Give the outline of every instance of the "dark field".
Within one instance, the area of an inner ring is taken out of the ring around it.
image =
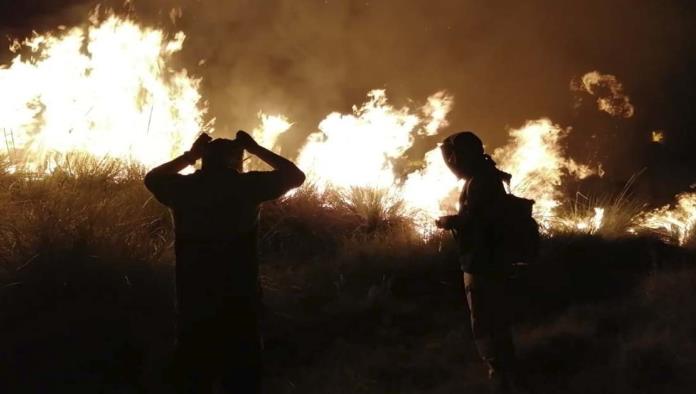
[[[166,383],[174,333],[172,228],[168,211],[152,199],[142,184],[142,169],[114,162],[72,157],[43,179],[0,170],[0,393],[107,393],[172,392]],[[262,280],[267,308],[264,325],[266,393],[486,393],[484,369],[471,343],[464,298],[453,245],[447,233],[422,242],[399,207],[384,207],[380,193],[354,190],[346,202],[334,194],[319,195],[307,187],[288,199],[264,205],[260,241],[262,248]],[[696,300],[696,255],[691,247],[677,248],[652,237],[625,238],[603,235],[563,234],[544,239],[539,263],[520,269],[512,282],[515,296],[516,334],[521,361],[539,393],[692,393],[696,388]]]

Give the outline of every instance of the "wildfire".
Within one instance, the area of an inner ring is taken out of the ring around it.
[[[578,164],[571,159],[566,158],[561,142],[569,130],[554,124],[548,119],[540,119],[535,121],[530,121],[520,129],[510,130],[510,142],[505,146],[495,150],[493,156],[501,168],[513,175],[511,186],[513,193],[531,199],[535,200],[534,215],[544,229],[549,230],[557,217],[556,208],[560,206],[563,195],[561,187],[564,176],[587,177],[593,173],[589,167]]]
[[[259,110],[258,116],[260,124],[257,128],[253,129],[251,134],[256,141],[263,146],[280,153],[281,148],[278,144],[278,138],[290,129],[293,125],[284,115],[268,115]],[[244,170],[260,170],[268,167],[254,157],[248,157],[244,164]]]
[[[331,113],[319,125],[319,131],[310,135],[298,158],[298,163],[308,174],[310,179],[321,189],[331,186],[340,188],[361,187],[388,189],[396,185],[396,176],[394,170],[394,161],[402,157],[413,144],[414,136],[424,124],[423,119],[406,107],[398,109],[388,104],[384,90],[374,90],[368,93],[368,101],[359,107],[354,106],[352,114]],[[431,128],[439,127],[444,118],[440,116],[440,121],[433,117],[426,125]],[[437,110],[430,113],[437,114]]]
[[[289,130],[293,125],[284,115],[268,115],[259,110],[258,116],[261,123],[259,127],[256,128],[252,131],[252,135],[259,144],[270,149],[277,148],[275,149],[280,153],[281,147],[277,145],[278,139],[281,135]]]
[[[447,167],[443,160],[441,151],[437,148],[425,154],[425,167],[408,175],[401,191],[401,196],[416,213],[413,218],[417,226],[425,234],[433,230],[433,220],[446,214],[451,214],[455,212],[459,192],[464,185],[463,181],[458,180]]]
[[[170,38],[161,30],[143,27],[126,18],[110,16],[101,21],[92,17],[90,25],[39,35],[12,45],[11,50],[20,53],[7,65],[0,66],[0,122],[9,158],[32,171],[45,171],[52,156],[77,151],[100,157],[114,157],[138,162],[149,168],[170,159],[188,148],[201,131],[212,132],[212,122],[204,123],[207,110],[199,92],[200,79],[188,75],[185,69],[176,70],[171,67],[172,57],[182,49],[185,36],[181,31]],[[343,192],[361,188],[379,191],[403,205],[419,231],[426,237],[433,229],[433,218],[456,211],[457,196],[463,185],[447,168],[437,147],[426,153],[419,169],[404,173],[400,169],[415,141],[438,135],[447,124],[447,116],[453,105],[453,97],[443,91],[432,94],[420,108],[396,107],[389,103],[384,89],[368,92],[367,101],[347,114],[332,113],[319,123],[317,131],[309,135],[297,158],[298,163],[319,191],[330,189]],[[606,219],[604,207],[597,207],[583,218],[564,217],[557,211],[564,203],[563,181],[568,177],[583,178],[594,173],[590,168],[567,157],[562,144],[569,130],[544,117],[510,130],[508,143],[492,153],[500,168],[513,174],[511,188],[514,193],[536,201],[534,214],[546,232],[570,228],[591,233],[599,231]],[[693,235],[696,218],[696,192],[679,195],[677,205],[638,215],[634,229],[648,228],[672,232],[682,245]],[[579,83],[582,90],[597,97],[599,108],[617,116],[631,117],[633,108],[615,77],[594,72],[585,75]],[[294,126],[287,117],[259,112],[260,125],[251,132],[261,144],[279,151],[278,138]],[[657,131],[651,136],[655,142],[662,142],[663,134]],[[246,168],[256,168],[252,159]]]
[[[28,54],[16,56],[9,65],[0,67],[0,121],[9,145],[11,140],[10,156],[30,169],[43,168],[52,155],[76,151],[86,152],[100,157],[107,156],[133,160],[151,166],[164,161],[187,148],[204,127],[203,118],[206,111],[198,91],[200,79],[189,77],[186,70],[172,71],[168,66],[172,56],[182,48],[185,36],[181,31],[169,39],[161,30],[140,27],[131,20],[111,16],[100,22],[95,21],[88,26],[35,36],[12,46],[13,51],[21,50]]]
[[[405,182],[400,183],[393,167],[393,160],[400,158],[413,143],[413,135],[424,129],[441,128],[452,99],[440,92],[429,98],[426,108],[436,108],[440,110],[423,110],[424,118],[407,108],[396,109],[387,103],[384,90],[370,91],[368,101],[360,107],[355,107],[351,115],[331,114],[319,125],[320,131],[312,135],[300,154],[299,165],[309,173],[313,182],[321,187],[345,188],[362,187],[388,189],[404,200],[406,207],[419,214],[413,215],[418,227],[427,233],[434,218],[454,211],[457,193],[462,186],[445,165],[438,148],[426,153],[423,168],[407,175]],[[501,168],[515,175],[511,187],[514,193],[536,201],[535,216],[544,229],[548,230],[561,221],[554,210],[561,205],[563,197],[561,187],[564,176],[587,177],[593,173],[590,168],[565,157],[561,142],[569,131],[545,119],[527,122],[521,129],[510,130],[510,142],[493,153]],[[587,226],[600,227],[601,218],[592,218]],[[582,227],[584,222],[580,221],[574,225]],[[569,219],[563,219],[563,224],[567,226]],[[426,117],[439,112],[439,116]]]
[[[402,157],[413,144],[415,134],[433,135],[446,124],[445,118],[451,107],[452,98],[442,91],[429,97],[425,106],[418,112],[406,107],[396,108],[389,104],[384,90],[374,90],[368,93],[368,101],[359,107],[354,106],[352,114],[331,113],[319,125],[319,131],[310,135],[298,158],[298,163],[307,173],[311,181],[322,191],[328,187],[345,190],[356,187],[385,190],[388,196],[396,196],[403,201],[407,210],[416,212],[418,227],[427,232],[434,218],[447,211],[439,202],[447,199],[457,186],[457,180],[444,165],[438,150],[426,154],[426,166],[421,170],[409,175],[405,183],[400,182],[399,177],[394,168],[394,162]]]
[[[574,231],[576,230],[590,234],[594,234],[601,229],[604,222],[605,209],[600,207],[593,207],[593,216],[587,216],[583,218],[574,218],[560,217],[554,227],[562,230],[567,229]]]
[[[695,236],[694,232],[696,228],[696,192],[678,194],[676,204],[673,206],[668,205],[647,213],[642,214],[638,219],[636,225],[637,228],[645,228],[655,230],[663,233],[675,239],[681,245],[688,243]]]

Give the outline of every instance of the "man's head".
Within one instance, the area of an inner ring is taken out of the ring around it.
[[[484,151],[482,142],[473,132],[467,131],[452,134],[442,142],[440,147],[446,164],[455,175],[460,178],[468,178],[472,176],[475,171],[477,166],[484,158]]]
[[[227,139],[219,138],[213,140],[206,145],[202,158],[202,168],[204,171],[213,170],[233,169],[238,171],[242,171],[243,154],[244,150],[237,141]]]

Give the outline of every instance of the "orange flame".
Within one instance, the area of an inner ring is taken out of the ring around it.
[[[535,200],[534,215],[544,229],[550,230],[557,215],[556,209],[561,205],[563,193],[560,189],[564,176],[574,176],[581,179],[594,173],[590,168],[565,157],[561,142],[568,133],[570,129],[565,129],[545,118],[527,122],[522,128],[510,130],[510,140],[507,145],[494,151],[494,157],[501,169],[513,174],[511,185],[513,193],[531,199]]]
[[[171,71],[166,64],[175,53],[181,50],[185,36],[181,31],[169,39],[159,30],[140,27],[131,20],[110,16],[103,21],[84,28],[74,28],[55,34],[36,35],[20,44],[29,51],[29,56],[16,56],[9,66],[0,66],[0,103],[2,128],[12,131],[16,149],[31,170],[40,168],[51,155],[77,151],[87,152],[97,156],[108,156],[134,160],[149,166],[165,161],[186,148],[205,127],[203,117],[206,111],[198,90],[200,80],[189,76],[185,70]]]
[[[11,51],[27,53],[15,57],[10,64],[0,66],[0,120],[9,153],[22,159],[29,170],[42,171],[47,160],[53,156],[75,151],[136,161],[150,168],[184,151],[201,131],[212,131],[212,122],[203,122],[207,110],[199,92],[200,79],[189,76],[185,70],[172,70],[168,64],[181,49],[186,36],[180,32],[169,38],[160,30],[142,27],[129,19],[110,16],[101,22],[94,16],[88,26],[39,35],[11,46]],[[448,170],[437,147],[425,155],[422,168],[402,176],[395,170],[395,162],[403,158],[418,137],[436,136],[447,124],[447,116],[453,105],[453,98],[445,92],[438,92],[427,98],[425,105],[416,109],[395,107],[389,104],[384,90],[372,90],[362,106],[355,106],[350,114],[331,113],[320,123],[317,131],[309,136],[298,157],[298,163],[320,190],[362,188],[379,189],[401,200],[421,233],[427,236],[432,230],[433,219],[456,209],[457,195],[462,185]],[[552,232],[557,226],[591,232],[599,231],[604,221],[604,208],[596,207],[593,214],[580,219],[561,217],[557,210],[563,201],[562,182],[568,177],[584,178],[594,172],[587,166],[577,163],[566,156],[562,143],[569,130],[544,118],[528,122],[520,128],[511,130],[508,144],[494,151],[494,157],[502,169],[513,174],[512,189],[516,194],[536,200],[535,215],[546,231]],[[673,231],[681,244],[693,236],[696,217],[696,193],[679,195],[676,206],[662,208],[640,215],[635,227]],[[617,116],[631,117],[634,110],[615,77],[592,72],[582,77],[582,89],[597,97],[599,108]],[[278,140],[293,124],[282,115],[269,115],[259,112],[260,125],[252,133],[262,145],[279,150]],[[657,131],[652,136],[654,141],[661,142],[664,135]]]
[[[642,214],[638,219],[636,228],[644,228],[666,233],[675,239],[678,243],[682,245],[688,242],[691,238],[695,236],[694,232],[696,225],[696,192],[678,194],[676,204],[672,206],[668,205],[647,213]]]

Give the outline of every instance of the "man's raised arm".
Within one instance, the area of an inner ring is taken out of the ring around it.
[[[236,138],[249,153],[254,155],[277,171],[283,180],[283,182],[288,189],[299,187],[304,183],[306,177],[303,171],[298,168],[293,162],[261,146],[247,133],[241,130],[237,133]]]
[[[195,164],[196,160],[201,157],[204,147],[212,138],[203,132],[192,145],[191,149],[180,156],[151,170],[145,175],[144,182],[148,190],[153,193],[157,199],[166,205],[170,204],[171,200],[168,195],[173,192],[171,183],[175,180],[179,172],[188,166]]]

